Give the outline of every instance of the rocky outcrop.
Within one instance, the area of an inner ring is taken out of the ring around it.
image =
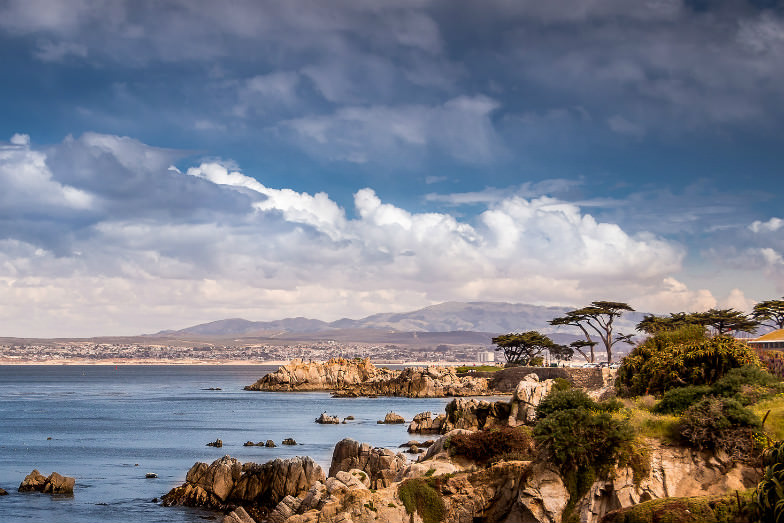
[[[346,388],[346,392],[351,395],[362,396],[371,396],[375,395],[386,396],[415,397],[454,397],[488,395],[492,393],[488,386],[488,379],[468,376],[458,377],[453,367],[445,367],[432,366],[423,368],[417,367],[409,367],[392,377],[385,376],[372,378],[366,381]]]
[[[415,415],[411,423],[407,429],[409,433],[434,434],[438,434],[442,433],[442,428],[446,419],[446,414],[441,414],[434,418],[429,410]]]
[[[217,439],[213,442],[209,442],[205,445],[208,446],[212,447],[221,448],[223,445],[222,441],[221,439]]]
[[[403,417],[393,412],[388,412],[385,417],[384,420],[380,420],[376,423],[381,424],[404,424],[405,422]]]
[[[505,426],[515,427],[524,424],[532,424],[535,420],[536,407],[552,388],[554,380],[545,380],[541,382],[536,374],[531,373],[519,382],[510,400],[491,402],[483,400],[469,399],[455,399],[447,405],[444,415],[440,415],[433,419],[430,412],[417,414],[408,428],[409,433],[439,433],[443,434],[455,429],[482,430]]]
[[[292,438],[286,438],[282,441],[282,445],[292,446],[297,445],[297,442]]]
[[[422,519],[413,519],[407,513],[401,501],[397,498],[395,486],[379,490],[371,490],[361,478],[365,473],[359,470],[339,471],[335,476],[329,478],[324,482],[318,482],[305,494],[297,498],[291,497],[285,498],[270,514],[267,523],[325,523],[330,522],[339,523],[407,523]]]
[[[75,482],[75,478],[71,477],[63,476],[56,472],[52,472],[47,478],[37,470],[34,469],[31,473],[26,476],[18,488],[18,492],[24,492],[35,491],[52,494],[59,494],[72,495],[74,490]]]
[[[633,470],[629,468],[618,468],[611,479],[596,481],[580,503],[581,523],[598,523],[606,513],[619,509],[627,508],[648,500],[672,497],[687,497],[723,494],[735,490],[741,490],[755,486],[760,478],[758,471],[747,465],[734,463],[724,454],[713,454],[680,447],[666,447],[651,441],[649,445],[651,450],[651,471],[644,477],[635,479]]]
[[[524,377],[518,384],[509,403],[510,407],[507,424],[512,427],[535,422],[536,416],[536,408],[539,404],[550,391],[555,381],[551,379],[540,381],[537,374],[531,373]]]
[[[335,395],[347,397],[372,396],[432,397],[488,395],[492,393],[488,386],[488,379],[468,376],[458,377],[453,367],[428,367],[424,368],[412,367],[399,371],[395,371],[376,367],[368,360],[348,360],[340,358],[330,360],[325,363],[304,363],[298,359],[293,360],[276,371],[265,376],[252,385],[245,387],[246,390],[281,391],[335,391]]]
[[[223,518],[222,523],[257,523],[247,512],[241,505],[235,509],[228,514]]]
[[[299,359],[295,359],[286,365],[279,367],[278,370],[263,377],[252,385],[244,387],[248,390],[269,391],[314,391],[341,390],[353,385],[359,384],[371,379],[383,379],[392,377],[397,372],[375,367],[368,359],[361,360],[357,359],[349,360],[341,358],[335,358],[325,362],[313,362],[305,363]]]
[[[400,470],[406,466],[406,459],[403,455],[384,448],[375,448],[366,443],[361,443],[349,438],[345,438],[336,444],[329,471],[329,476],[333,476],[342,471],[359,470],[369,475],[369,484],[371,488],[384,488],[392,482]]]
[[[224,456],[211,464],[197,463],[187,472],[185,484],[173,489],[163,497],[163,506],[182,505],[223,510],[232,505],[268,508],[273,507],[289,494],[295,496],[307,490],[317,482],[325,480],[323,470],[309,457],[297,457],[285,460],[277,459],[260,465],[255,463],[242,463],[229,456]]]
[[[8,495],[7,491],[3,490],[5,489],[0,488],[0,496],[3,496]]]

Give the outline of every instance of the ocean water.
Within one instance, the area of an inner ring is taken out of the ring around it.
[[[311,456],[327,471],[335,443],[345,437],[392,448],[413,438],[406,431],[406,425],[380,425],[375,422],[392,410],[409,419],[421,411],[442,412],[449,399],[371,398],[331,398],[328,393],[267,393],[241,390],[275,367],[249,366],[0,366],[0,484],[10,495],[0,497],[0,523],[31,522],[85,523],[102,522],[187,522],[220,521],[222,515],[181,507],[165,508],[151,501],[183,482],[188,469],[197,461],[210,462],[227,454],[242,460],[261,463],[278,457]],[[34,468],[46,475],[54,471],[77,478],[73,497],[16,492],[20,483]],[[314,421],[323,411],[343,418],[352,414],[357,420],[339,425],[318,425]],[[243,442],[274,440],[278,448],[242,447]],[[299,444],[293,447],[279,445],[284,438],[293,437]],[[223,448],[206,447],[207,442],[222,438]],[[146,472],[158,473],[158,479],[145,479]],[[215,386],[221,391],[203,390]]]

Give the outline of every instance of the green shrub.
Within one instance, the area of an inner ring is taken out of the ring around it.
[[[403,481],[398,488],[398,495],[402,502],[408,514],[411,515],[418,512],[424,523],[438,523],[444,520],[446,509],[443,499],[440,494],[425,481],[419,478],[414,478]]]
[[[597,403],[582,390],[569,388],[571,389],[559,390],[552,389],[548,395],[540,402],[536,409],[536,413],[537,419],[541,420],[556,412],[574,409],[597,409]]]
[[[761,422],[751,411],[743,407],[739,402],[730,398],[706,397],[687,409],[681,418],[679,426],[679,432],[684,441],[692,447],[699,449],[723,450],[730,454],[734,459],[743,460],[750,458],[754,453],[755,442],[754,435],[761,427]]]
[[[615,464],[620,447],[633,441],[634,435],[628,423],[622,420],[614,419],[609,413],[603,412],[595,413],[583,408],[554,412],[537,423],[533,430],[534,438],[548,459],[564,471],[571,469],[591,468],[601,472],[606,466]]]
[[[564,378],[555,378],[551,390],[551,392],[555,391],[559,391],[571,389],[572,385],[570,381]]]
[[[741,341],[729,336],[706,337],[702,326],[692,326],[672,331],[659,333],[649,338],[633,349],[629,355],[624,358],[616,380],[616,386],[619,396],[637,396],[647,394],[660,394],[676,387],[691,385],[711,385],[721,378],[731,369],[745,366],[760,367],[761,363],[753,350]]]
[[[725,375],[714,383],[712,390],[714,395],[732,397],[745,404],[755,403],[765,397],[771,396],[782,389],[780,380],[762,368],[750,366],[746,366],[729,370]]]
[[[498,429],[476,431],[469,434],[457,434],[450,437],[449,442],[449,451],[451,456],[461,456],[481,464],[490,463],[515,456],[515,459],[532,459],[534,452],[534,442],[528,429],[524,427],[511,428],[506,427]]]
[[[712,388],[706,385],[696,386],[691,386],[681,387],[672,389],[666,392],[661,401],[656,404],[652,410],[652,412],[660,414],[681,414],[688,408],[706,396],[711,394]]]
[[[765,469],[762,479],[758,484],[752,496],[752,512],[759,522],[779,522],[784,521],[784,440],[774,444],[762,453],[762,465]]]
[[[552,413],[572,409],[583,409],[606,412],[614,412],[624,407],[622,402],[614,398],[601,402],[597,402],[591,398],[582,389],[576,389],[571,388],[563,390],[551,389],[550,393],[538,404],[536,411],[537,419],[542,420]]]

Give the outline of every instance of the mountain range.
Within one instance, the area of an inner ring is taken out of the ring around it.
[[[363,331],[407,333],[477,332],[495,334],[536,330],[547,334],[566,333],[579,333],[576,329],[550,326],[547,322],[573,308],[543,306],[515,303],[493,302],[445,302],[409,312],[375,314],[359,319],[345,318],[331,322],[301,317],[269,321],[252,321],[238,318],[226,319],[201,324],[178,330],[161,331],[155,336],[247,336],[288,337],[292,335],[323,335],[353,332],[358,335]],[[632,332],[636,323],[642,318],[642,313],[627,313],[616,321],[618,332]]]

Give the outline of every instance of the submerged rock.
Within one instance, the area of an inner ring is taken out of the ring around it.
[[[34,469],[31,473],[26,476],[18,488],[18,492],[36,491],[53,494],[73,494],[75,483],[75,478],[71,477],[63,476],[56,472],[52,472],[48,477],[43,476],[39,471]]]

